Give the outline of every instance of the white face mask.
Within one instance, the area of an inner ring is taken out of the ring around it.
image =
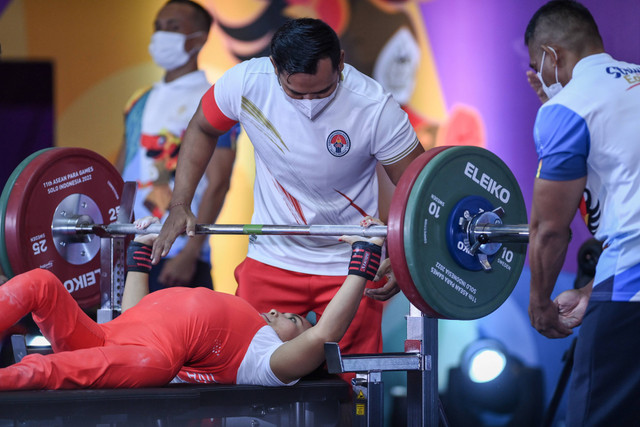
[[[197,32],[187,35],[177,32],[157,31],[152,35],[149,47],[149,51],[155,63],[167,71],[170,71],[180,67],[187,63],[193,54],[197,52],[199,48],[194,49],[190,52],[186,52],[184,48],[186,40],[195,37],[202,32]]]
[[[541,81],[543,90],[546,95],[550,99],[556,95],[561,91],[563,87],[558,80],[558,75],[557,64],[555,67],[555,76],[556,82],[549,86],[546,85],[542,77],[542,69],[544,64],[545,54],[546,53],[543,49],[543,53],[540,67],[540,71],[537,72],[537,78]],[[553,48],[549,47],[549,49],[553,52],[557,62],[557,54]]]
[[[306,116],[313,121],[328,105],[336,96],[339,84],[339,79],[336,87],[332,93],[326,97],[313,99],[296,99],[289,96],[284,90],[280,83],[280,86],[284,93],[287,100]],[[277,77],[279,83],[279,78]]]
[[[324,98],[312,99],[295,99],[288,96],[287,97],[294,106],[295,106],[304,114],[310,119],[312,120],[318,116],[327,106],[330,102],[334,99],[337,92],[337,86],[336,89],[328,96]]]

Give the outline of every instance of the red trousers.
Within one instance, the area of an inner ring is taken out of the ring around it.
[[[155,292],[147,296],[134,307],[110,322],[97,324],[87,316],[57,278],[47,270],[34,270],[15,277],[0,287],[0,330],[6,330],[30,312],[45,337],[49,340],[55,353],[47,355],[33,354],[25,356],[21,362],[0,370],[0,390],[139,387],[162,386],[171,381],[181,369],[194,374],[207,374],[219,382],[234,383],[238,367],[255,332],[266,323],[255,310],[239,298],[203,288],[172,288]],[[240,331],[237,327],[238,323],[244,325]]]
[[[167,357],[155,348],[138,345],[121,345],[105,346],[108,336],[107,329],[90,319],[79,307],[73,298],[53,274],[45,270],[34,270],[15,277],[0,287],[0,330],[5,330],[30,312],[43,334],[50,342],[55,354],[46,355],[34,354],[25,356],[21,362],[0,370],[0,390],[35,389],[62,389],[86,387],[99,388],[158,386],[169,383],[182,365],[172,365]]]
[[[290,312],[305,316],[311,311],[315,312],[319,320],[327,305],[345,280],[346,276],[317,276],[294,272],[267,265],[247,257],[235,270],[235,276],[238,286],[236,294],[247,301],[260,312],[266,312],[273,308],[283,312]],[[347,354],[376,353],[382,352],[382,343],[381,326],[383,307],[383,302],[363,296],[356,314],[345,335],[339,343],[342,353]],[[368,285],[377,286],[369,281]]]

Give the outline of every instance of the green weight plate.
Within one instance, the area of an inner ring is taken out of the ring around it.
[[[435,317],[439,316],[422,298],[414,284],[407,266],[404,250],[404,220],[407,203],[413,186],[420,173],[428,162],[432,160],[437,154],[451,147],[446,146],[429,149],[411,162],[402,175],[397,184],[392,197],[388,218],[387,248],[393,271],[399,287],[410,302],[428,316]]]
[[[526,244],[503,244],[493,260],[491,271],[473,271],[462,267],[452,258],[447,247],[448,232],[447,221],[455,205],[464,197],[475,195],[485,198],[494,206],[503,208],[505,213],[502,219],[504,224],[525,224],[527,220],[526,206],[519,186],[514,176],[502,160],[488,150],[477,147],[460,146],[448,149],[439,154],[426,165],[414,183],[406,208],[404,224],[404,242],[407,265],[416,288],[424,300],[443,318],[466,320],[483,317],[497,309],[511,293],[520,276],[526,258]]]
[[[0,265],[4,273],[8,277],[12,277],[14,273],[9,260],[7,248],[5,241],[5,219],[9,197],[18,177],[33,159],[43,153],[54,148],[48,148],[37,151],[26,158],[17,166],[9,177],[0,196]]]

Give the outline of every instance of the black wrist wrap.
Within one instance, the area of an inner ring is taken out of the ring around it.
[[[132,241],[127,250],[127,257],[126,262],[128,271],[133,271],[145,273],[149,273],[152,267],[151,260],[152,247],[138,242]]]
[[[359,241],[352,244],[352,251],[351,260],[349,266],[348,274],[357,275],[365,278],[368,280],[373,280],[380,266],[381,254],[381,246],[369,242]]]

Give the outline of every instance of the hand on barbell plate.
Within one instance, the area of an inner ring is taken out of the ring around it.
[[[174,203],[170,208],[170,212],[161,230],[160,234],[153,244],[152,257],[152,264],[157,264],[161,258],[167,255],[174,242],[177,237],[186,231],[187,235],[191,237],[195,236],[196,218],[190,208],[185,204]]]
[[[150,224],[160,223],[159,218],[151,216],[148,216],[135,220],[133,224],[134,224],[135,228],[143,230],[147,228]],[[147,245],[152,245],[158,236],[158,234],[136,234],[134,241]]]

